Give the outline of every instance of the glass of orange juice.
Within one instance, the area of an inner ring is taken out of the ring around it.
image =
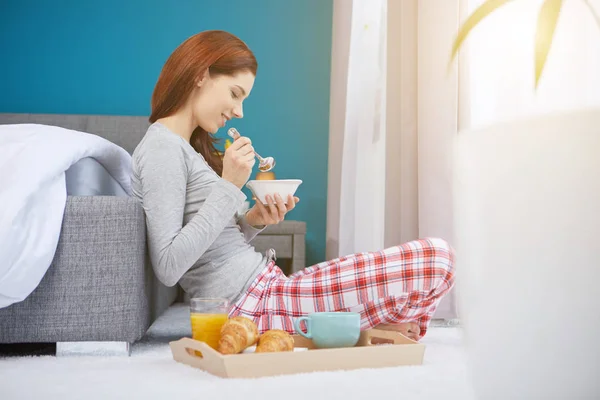
[[[229,301],[224,298],[199,298],[190,298],[190,313],[192,333],[192,338],[205,343],[217,351],[220,333],[222,327],[228,319],[228,314],[230,306]],[[201,356],[200,352],[195,353]]]

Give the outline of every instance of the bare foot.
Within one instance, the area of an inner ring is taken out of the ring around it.
[[[418,324],[411,322],[406,323],[388,324],[381,324],[376,326],[376,329],[396,331],[413,340],[418,341],[420,333],[420,328]]]

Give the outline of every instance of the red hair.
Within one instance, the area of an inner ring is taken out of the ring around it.
[[[240,72],[250,72],[256,76],[257,62],[255,56],[245,43],[235,36],[225,31],[212,30],[199,33],[189,38],[179,45],[170,56],[163,67],[153,92],[151,104],[152,111],[149,120],[152,124],[159,119],[173,115],[185,104],[194,89],[197,79],[202,77],[207,68],[211,76],[224,75],[232,76]],[[218,140],[200,127],[196,127],[190,139],[190,143],[194,149],[202,155],[210,166],[220,175],[222,174],[222,159],[218,156],[215,146]]]

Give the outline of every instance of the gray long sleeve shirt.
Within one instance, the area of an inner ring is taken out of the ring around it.
[[[261,231],[253,227],[236,213],[247,198],[236,186],[218,176],[186,140],[159,123],[153,123],[133,153],[132,189],[134,197],[140,201],[145,211],[150,259],[158,279],[167,286],[172,286],[179,282],[183,289],[192,297],[226,297],[233,303],[242,295],[266,264],[266,257],[254,249],[248,242]]]

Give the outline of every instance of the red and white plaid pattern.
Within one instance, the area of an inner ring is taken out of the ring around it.
[[[443,295],[450,290],[454,282],[453,250],[443,239],[430,238],[413,241],[376,252],[358,253],[314,265],[287,277],[274,262],[269,263],[230,312],[230,316],[242,315],[252,319],[256,322],[261,333],[269,329],[281,329],[294,334],[293,319],[313,312],[334,311],[353,311],[361,314],[361,329],[367,329],[385,323],[417,322],[421,330],[421,337],[425,335],[430,319]]]

